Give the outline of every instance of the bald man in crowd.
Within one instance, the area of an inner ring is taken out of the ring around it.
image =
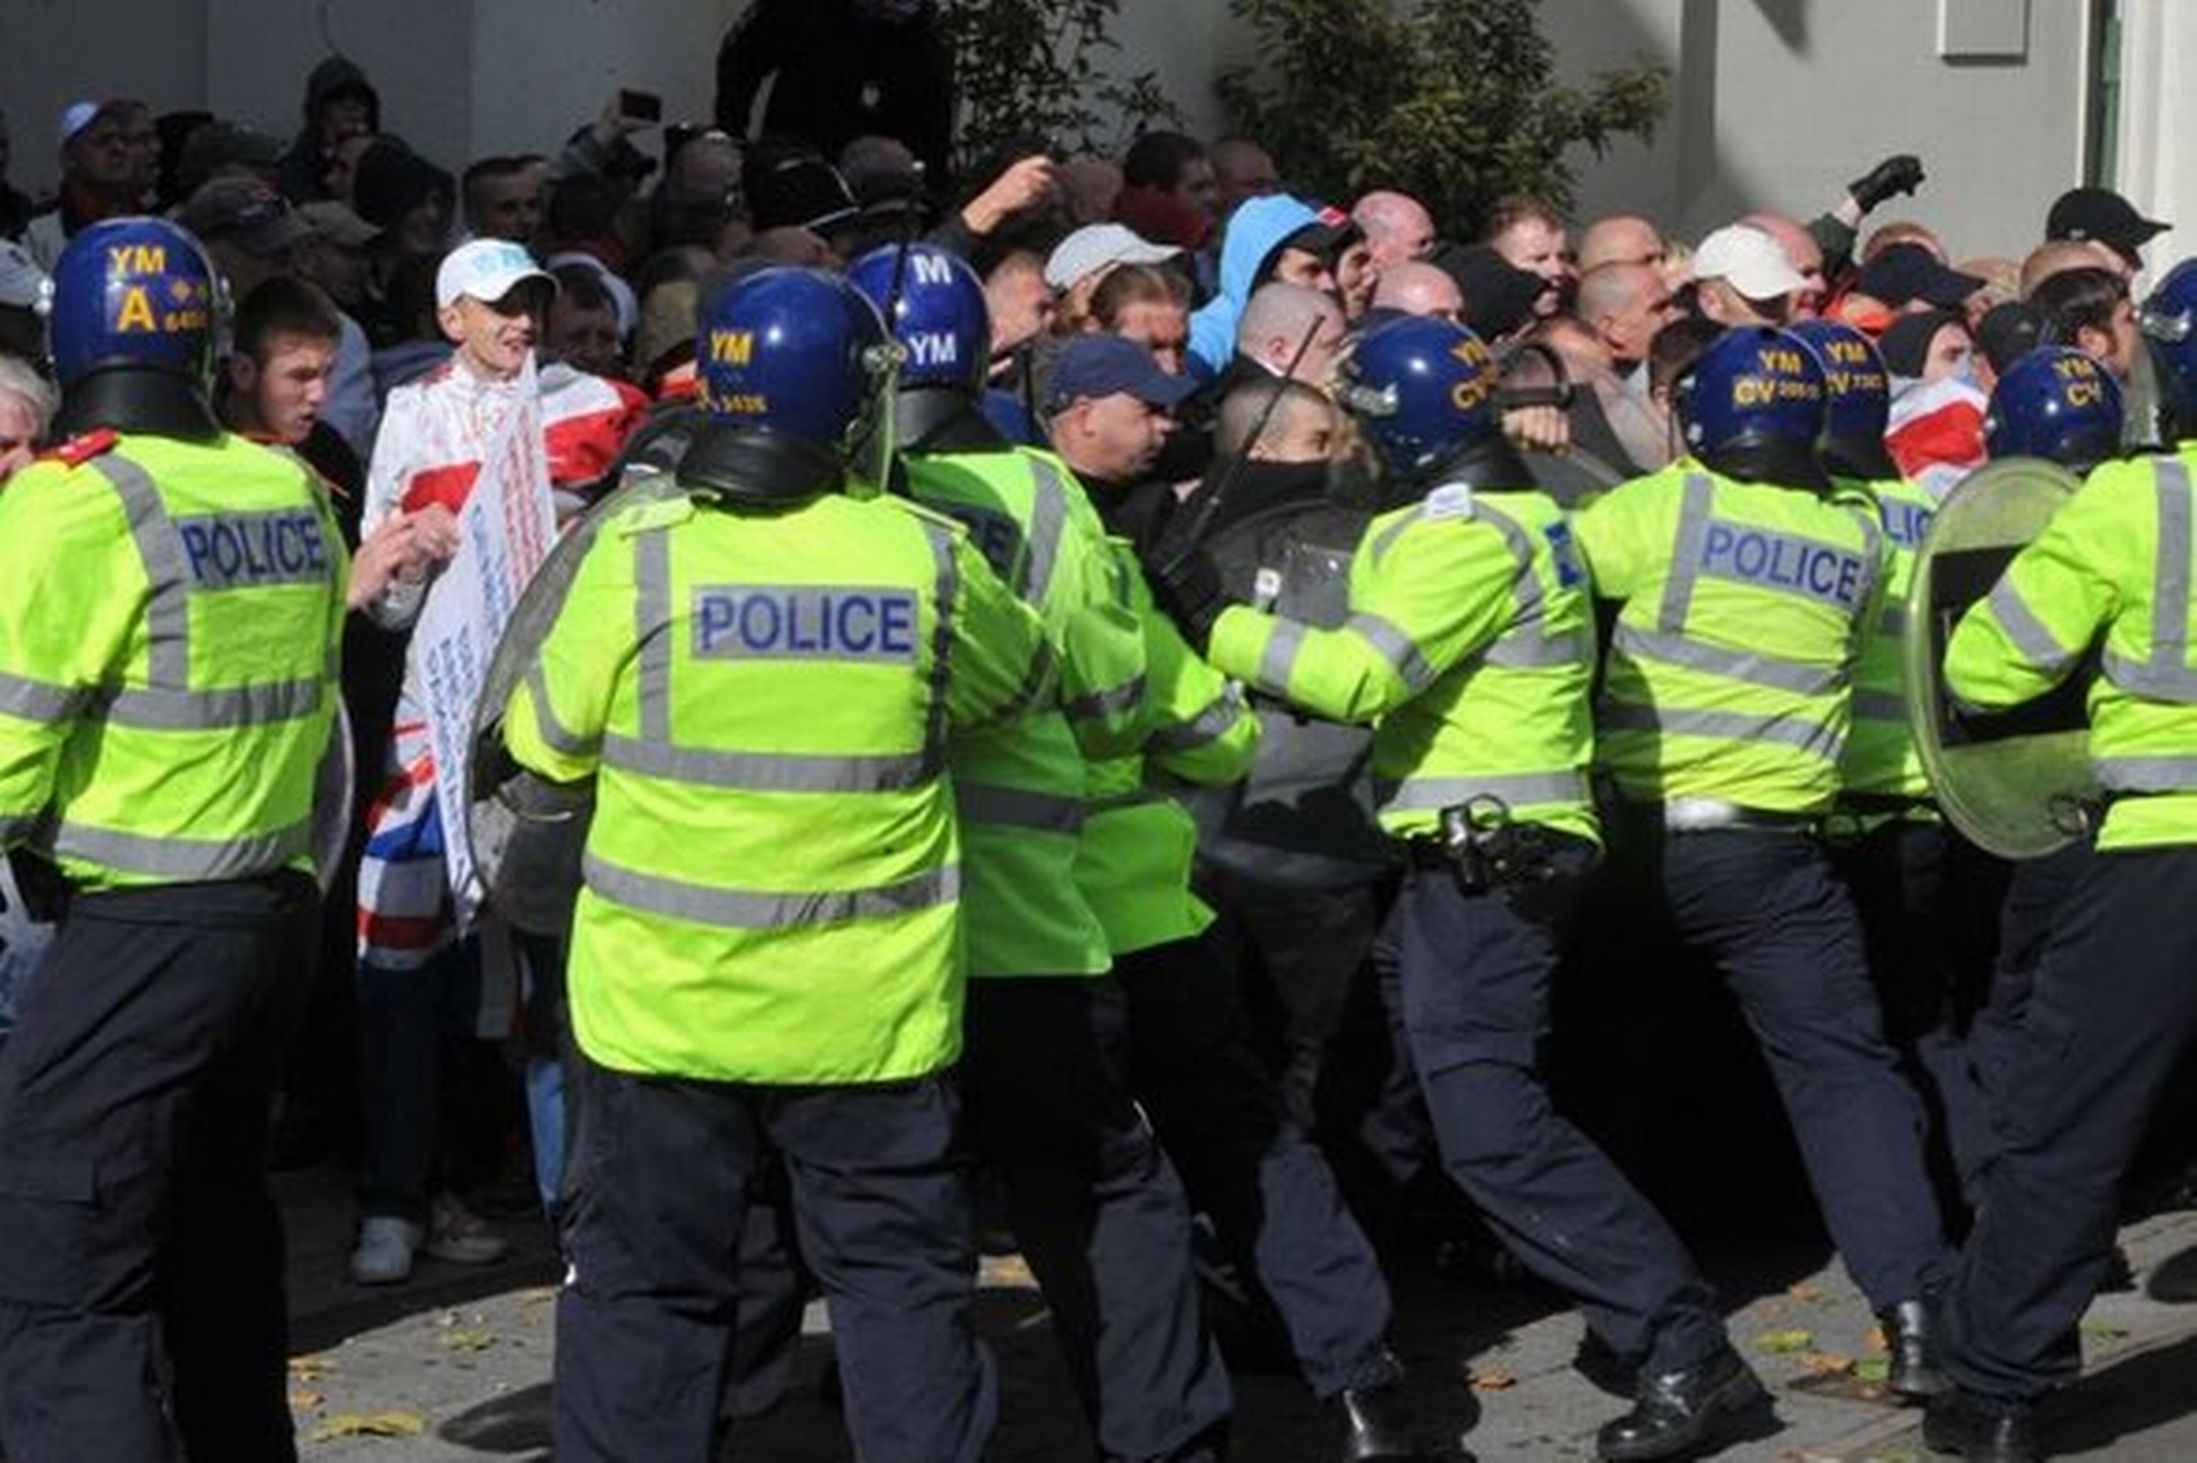
[[[1330,294],[1300,286],[1275,281],[1259,287],[1250,297],[1239,322],[1236,339],[1236,365],[1248,364],[1266,375],[1296,379],[1324,389],[1344,344],[1346,325],[1341,308]]]
[[[1432,264],[1416,261],[1407,261],[1381,269],[1372,302],[1373,310],[1460,322],[1464,305],[1463,297],[1455,277],[1446,270]]]
[[[1403,193],[1382,190],[1366,194],[1355,206],[1351,215],[1366,239],[1375,268],[1384,272],[1395,265],[1424,259],[1433,249],[1436,231],[1430,213],[1419,201]]]
[[[1597,219],[1588,225],[1580,237],[1576,264],[1582,276],[1598,268],[1615,264],[1640,264],[1662,269],[1669,260],[1667,242],[1658,227],[1646,217],[1635,214],[1614,214]]]

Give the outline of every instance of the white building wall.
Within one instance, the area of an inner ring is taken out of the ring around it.
[[[1974,0],[1543,0],[1542,15],[1569,81],[1646,54],[1676,72],[1672,109],[1652,143],[1619,141],[1604,160],[1577,150],[1580,214],[1638,208],[1695,237],[1747,206],[1767,205],[1806,215],[1836,200],[1846,182],[1886,152],[1923,154],[1932,176],[1919,199],[1888,204],[1884,217],[1910,212],[1941,228],[1956,254],[2017,253],[2037,236],[2048,200],[2079,179],[2088,60],[2084,0],[1997,0],[2027,11],[2026,51],[2017,61],[1947,61],[1936,54],[1940,7]],[[296,127],[303,76],[332,43],[364,65],[383,93],[385,124],[452,169],[485,152],[552,148],[621,84],[662,92],[671,119],[707,116],[717,42],[746,0],[106,0],[0,0],[0,101],[14,122],[16,179],[37,188],[54,180],[53,120],[77,96],[140,94],[158,110],[201,105],[286,136]],[[2188,245],[2197,249],[2197,103],[2179,81],[2197,73],[2197,6],[2186,0],[2124,0],[2127,48],[2120,181],[2155,216],[2192,223]],[[1251,40],[1224,0],[1124,0],[1118,33],[1122,69],[1153,68],[1202,133],[1224,125],[1210,79],[1221,66],[1249,57]]]

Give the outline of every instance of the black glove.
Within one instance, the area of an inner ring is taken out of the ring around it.
[[[1869,213],[1885,200],[1895,194],[1912,195],[1925,178],[1922,160],[1915,155],[1901,154],[1886,158],[1865,176],[1849,185],[1849,194],[1862,213]]]
[[[1217,570],[1205,552],[1193,550],[1185,554],[1147,565],[1147,574],[1155,599],[1163,611],[1173,620],[1185,638],[1202,655],[1207,647],[1213,626],[1229,603]]]

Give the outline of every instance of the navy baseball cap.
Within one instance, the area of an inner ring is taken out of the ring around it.
[[[1159,368],[1150,350],[1138,342],[1107,334],[1084,334],[1069,341],[1056,362],[1046,397],[1046,412],[1057,413],[1076,400],[1126,393],[1154,407],[1172,409],[1195,391],[1198,383],[1190,377],[1169,374]]]
[[[1987,281],[1951,268],[1920,244],[1900,243],[1888,246],[1860,268],[1855,284],[1856,291],[1898,309],[1917,299],[1938,308],[1957,308]]]

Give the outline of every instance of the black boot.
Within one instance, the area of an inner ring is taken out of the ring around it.
[[[1642,1377],[1633,1411],[1601,1427],[1597,1440],[1599,1456],[1607,1460],[1657,1460],[1697,1450],[1715,1435],[1721,1423],[1750,1409],[1766,1396],[1761,1383],[1737,1352],[1727,1346],[1704,1362],[1682,1371]]]
[[[1935,1302],[1926,1299],[1904,1300],[1878,1316],[1886,1345],[1888,1360],[1887,1388],[1906,1398],[1930,1398],[1945,1392],[1949,1386],[1938,1359],[1938,1331]]]
[[[1925,1444],[1934,1452],[1957,1455],[1972,1463],[2033,1463],[2039,1459],[2030,1409],[2026,1405],[1993,1403],[1954,1387],[1931,1399],[1923,1428]]]
[[[1391,1382],[1382,1386],[1343,1390],[1338,1400],[1345,1422],[1344,1437],[1337,1455],[1339,1463],[1430,1463],[1433,1455],[1422,1446],[1418,1426],[1403,1398],[1401,1386]]]

